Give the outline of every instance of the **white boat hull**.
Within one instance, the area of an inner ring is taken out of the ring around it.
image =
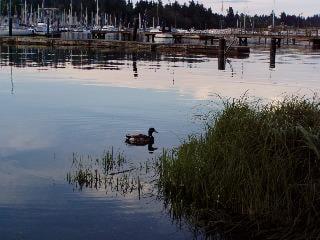
[[[172,44],[173,42],[173,38],[172,34],[168,33],[156,33],[154,39],[155,43],[157,43]]]

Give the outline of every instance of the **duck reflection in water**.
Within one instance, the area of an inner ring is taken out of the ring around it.
[[[148,151],[151,153],[158,149],[153,147],[154,141],[153,133],[159,133],[153,128],[149,128],[148,133],[148,135],[142,134],[128,134],[127,133],[125,142],[130,145],[139,146],[144,146],[148,145]]]

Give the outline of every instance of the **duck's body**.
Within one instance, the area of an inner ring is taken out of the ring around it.
[[[155,131],[157,134],[157,132],[154,128],[150,128],[148,132],[148,135],[142,134],[127,134],[126,137],[126,143],[133,145],[142,146],[148,145],[149,144],[153,144],[154,142],[154,138],[152,135]]]
[[[148,144],[152,142],[154,142],[154,138],[152,136],[150,137],[146,135],[142,134],[138,134],[134,135],[126,135],[126,142],[133,145],[143,145],[143,146]]]

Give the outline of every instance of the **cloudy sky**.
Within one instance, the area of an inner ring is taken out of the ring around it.
[[[320,0],[275,0],[275,7],[276,13],[280,13],[280,12],[284,11],[291,14],[301,14],[304,16],[312,15],[316,14],[320,14]],[[241,12],[245,12],[249,14],[261,13],[270,14],[273,8],[274,4],[274,0],[224,0],[224,8],[231,6],[237,11]],[[221,0],[199,0],[197,1],[211,7],[216,11],[221,11]],[[177,0],[180,2],[185,2],[189,0]],[[169,2],[169,0],[163,0],[163,2]],[[175,0],[171,0],[172,3]]]

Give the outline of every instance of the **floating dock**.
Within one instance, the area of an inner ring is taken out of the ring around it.
[[[218,45],[203,45],[181,44],[173,44],[153,43],[147,42],[125,41],[118,41],[98,39],[72,40],[67,40],[59,38],[35,37],[23,37],[16,36],[12,37],[0,37],[0,45],[17,45],[40,46],[44,46],[57,47],[62,46],[66,47],[70,46],[75,47],[96,48],[124,51],[133,52],[147,52],[170,53],[199,54],[206,55],[218,55],[221,50]],[[235,56],[248,55],[250,52],[250,47],[246,46],[230,46],[228,49],[228,56]]]

